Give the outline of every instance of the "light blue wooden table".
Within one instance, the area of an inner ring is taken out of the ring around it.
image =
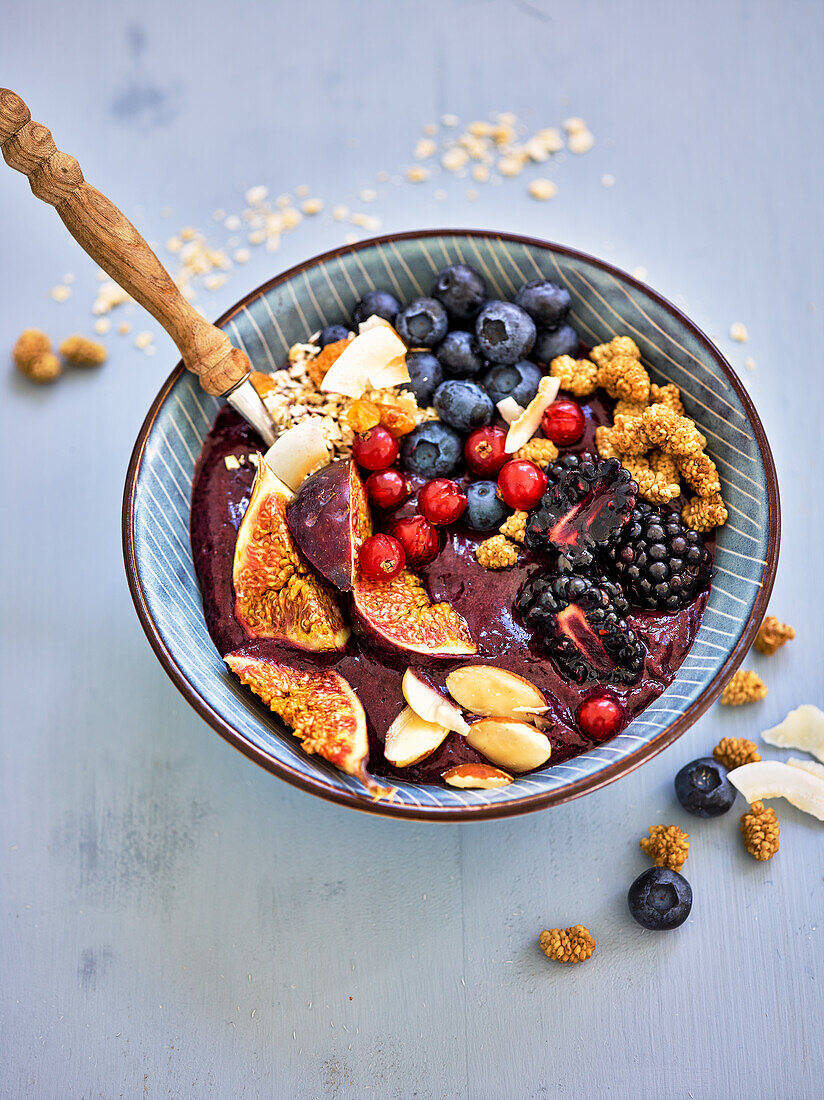
[[[739,367],[766,425],[781,479],[785,539],[772,609],[798,629],[798,640],[773,658],[752,660],[771,688],[763,704],[734,713],[715,708],[675,745],[633,775],[581,801],[518,820],[432,827],[368,818],[325,804],[274,780],[216,737],[176,693],[145,642],[128,596],[120,555],[120,496],[132,442],[155,391],[177,359],[168,338],[134,311],[130,337],[109,336],[110,363],[37,391],[5,369],[2,378],[2,856],[4,1049],[0,1085],[3,1098],[472,1098],[582,1097],[819,1100],[824,1094],[824,832],[818,823],[780,802],[781,853],[763,866],[742,852],[736,817],[705,823],[683,814],[671,794],[674,771],[727,734],[757,734],[803,700],[822,704],[822,261],[822,5],[817,2],[601,2],[412,0],[262,4],[4,1],[2,82],[18,90],[91,179],[160,243],[185,224],[208,228],[213,209],[239,210],[244,189],[263,182],[276,194],[306,181],[319,196],[380,215],[385,229],[468,224],[534,233],[596,253],[630,270],[642,264],[652,285],[684,307]],[[581,114],[597,136],[593,152],[557,167],[558,198],[538,205],[515,179],[467,201],[464,181],[377,185],[379,200],[368,209],[353,200],[382,171],[399,172],[423,124],[451,111],[466,119],[509,108],[536,127]],[[2,361],[22,327],[40,325],[56,338],[91,329],[94,270],[22,177],[2,168]],[[626,914],[626,887],[646,865],[637,838],[656,822],[678,822],[691,833],[692,919],[676,934],[643,932]],[[250,263],[200,303],[212,317],[273,272],[342,240],[345,227],[321,216],[285,239],[279,254],[256,250]],[[592,961],[573,969],[550,964],[535,945],[540,929],[583,921],[599,943]],[[47,296],[67,272],[77,276],[65,304]],[[153,358],[131,346],[140,329],[156,331]],[[730,343],[731,322],[747,324],[749,344]]]

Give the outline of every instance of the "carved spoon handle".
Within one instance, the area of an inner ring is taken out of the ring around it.
[[[177,345],[186,368],[199,376],[201,387],[210,394],[222,395],[239,383],[251,369],[247,355],[232,346],[227,335],[204,319],[186,300],[142,236],[114,204],[86,182],[75,158],[57,150],[50,131],[43,125],[32,121],[29,109],[20,97],[8,89],[0,89],[0,145],[6,164],[27,176],[36,197],[54,206],[70,233],[103,270],[156,318]]]

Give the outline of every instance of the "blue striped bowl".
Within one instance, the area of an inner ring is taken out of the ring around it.
[[[545,276],[567,287],[573,299],[572,322],[584,340],[595,346],[619,333],[633,336],[658,383],[674,382],[682,391],[688,414],[698,422],[720,471],[730,519],[718,534],[715,577],[704,618],[695,642],[672,684],[617,738],[572,760],[519,779],[505,788],[479,792],[401,783],[394,802],[375,805],[356,781],[301,751],[298,741],[229,674],[207,633],[189,545],[188,524],[193,468],[204,438],[219,406],[179,364],[159,393],[140,432],[127,476],[123,522],[125,559],[131,590],[143,627],[163,666],[188,700],[221,735],[267,769],[309,792],[355,808],[402,817],[445,820],[505,816],[556,804],[595,789],[632,770],[677,738],[714,700],[747,651],[765,611],[777,564],[780,523],[777,483],[770,451],[759,419],[740,382],[713,344],[680,312],[647,287],[605,263],[563,247],[515,236],[469,231],[401,233],[319,256],[281,275],[247,296],[218,322],[259,370],[271,370],[284,361],[288,346],[329,323],[348,318],[355,302],[370,288],[390,287],[402,301],[429,292],[435,273],[446,264],[463,260],[482,271],[495,295],[509,298],[523,282]]]

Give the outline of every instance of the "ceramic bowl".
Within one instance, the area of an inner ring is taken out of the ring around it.
[[[180,691],[214,729],[258,764],[303,790],[353,808],[406,818],[443,820],[500,817],[547,807],[590,792],[628,773],[678,738],[710,705],[747,652],[766,609],[777,563],[780,525],[778,490],[772,457],[758,415],[736,375],[715,346],[682,313],[649,288],[606,263],[567,248],[537,240],[479,231],[432,231],[387,236],[321,255],[280,275],[246,296],[217,322],[260,370],[272,370],[285,360],[288,346],[327,324],[349,318],[354,303],[368,290],[387,286],[401,301],[429,293],[436,271],[458,260],[479,268],[494,295],[509,299],[525,281],[545,276],[568,288],[573,301],[571,323],[591,346],[623,333],[634,337],[655,381],[675,383],[681,390],[688,414],[697,421],[720,472],[730,520],[718,533],[714,579],[704,618],[693,646],[670,686],[615,739],[571,760],[525,776],[498,790],[472,791],[400,783],[394,802],[374,804],[356,781],[302,751],[297,740],[227,671],[206,630],[189,544],[190,491],[195,460],[221,402],[202,393],[196,380],[178,365],[160,391],[139,433],[127,477],[123,517],[125,563],[138,615],[157,656]]]

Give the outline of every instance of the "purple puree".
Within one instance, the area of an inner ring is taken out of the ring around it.
[[[562,762],[594,746],[577,729],[573,717],[579,704],[599,686],[568,684],[512,613],[514,598],[524,578],[541,564],[538,556],[525,553],[513,568],[492,572],[480,566],[473,555],[476,544],[491,533],[477,534],[460,525],[451,528],[442,553],[429,565],[419,570],[434,601],[448,601],[465,619],[479,650],[476,656],[442,661],[380,648],[366,638],[353,635],[343,654],[314,655],[271,640],[251,640],[235,620],[232,566],[237,531],[249,499],[255,471],[251,464],[227,471],[224,456],[244,456],[263,449],[252,429],[228,406],[219,412],[198,459],[192,490],[191,539],[194,563],[203,595],[205,623],[220,655],[242,648],[249,655],[282,660],[300,668],[336,668],[356,689],[368,717],[370,744],[370,772],[422,783],[439,783],[442,772],[458,763],[483,760],[458,734],[450,733],[437,752],[418,765],[396,771],[383,758],[382,745],[387,729],[404,705],[400,679],[409,665],[421,670],[432,684],[442,688],[449,670],[466,663],[495,663],[525,677],[545,694],[550,707],[552,754],[550,764]],[[689,650],[700,624],[707,597],[706,592],[678,613],[636,612],[627,619],[648,650],[645,667],[636,685],[611,688],[632,717],[638,714],[668,686]],[[594,430],[600,424],[610,422],[610,404],[597,395],[583,405],[588,425],[582,442],[569,450],[594,450]],[[414,499],[391,518],[414,513]]]

